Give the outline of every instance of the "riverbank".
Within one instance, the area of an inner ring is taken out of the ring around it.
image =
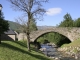
[[[80,39],[79,39],[77,40],[76,40],[69,44],[66,44],[62,45],[59,49],[58,47],[58,51],[62,53],[64,57],[65,55],[66,57],[69,56],[75,59],[80,60]]]

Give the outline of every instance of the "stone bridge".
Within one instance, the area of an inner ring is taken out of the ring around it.
[[[44,29],[31,32],[30,37],[30,42],[34,42],[34,41],[38,39],[36,38],[38,38],[42,35],[46,33],[52,32],[56,32],[63,35],[69,39],[71,40],[69,41],[73,41],[79,38],[80,38],[80,28],[76,27],[50,27],[52,28],[48,28]]]

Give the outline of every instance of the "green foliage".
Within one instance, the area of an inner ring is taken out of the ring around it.
[[[1,34],[8,30],[9,28],[9,26],[8,21],[4,20],[5,19],[0,18],[0,34]]]
[[[37,41],[41,43],[44,43],[45,40],[49,40],[48,41],[53,43],[57,45],[58,46],[60,46],[64,44],[65,43],[70,43],[70,40],[66,37],[62,35],[57,33],[51,33],[53,32],[42,35],[40,38],[39,37]]]
[[[44,37],[40,37],[37,39],[38,43],[39,41],[42,45],[44,41]]]
[[[0,12],[1,13],[0,18],[0,34],[1,34],[8,30],[9,28],[9,26],[8,21],[4,20],[4,17],[2,12]]]
[[[4,17],[2,12],[0,12],[1,13],[0,18],[0,34],[1,34],[8,30],[9,28],[9,26],[8,21],[4,20]]]
[[[67,13],[68,14],[64,15],[64,19],[59,25],[59,27],[80,27],[80,18],[79,18],[74,21],[71,16],[71,15]]]
[[[37,30],[36,21],[32,16],[32,19],[30,21],[30,25],[29,23],[30,28],[29,26],[30,32],[32,31],[36,31]]]
[[[26,42],[25,44],[26,40],[25,42],[21,41],[13,41],[15,42],[11,41],[2,41],[2,44],[0,44],[0,60],[52,60],[48,58],[44,55],[38,51],[36,52],[37,51],[33,49],[33,47],[30,48],[32,49],[30,53],[26,47]]]
[[[2,12],[0,10],[0,15],[1,13],[0,18],[0,45],[1,43],[1,33],[2,35],[5,31],[9,30],[9,26],[8,21],[4,20],[4,18]]]
[[[64,15],[64,20],[60,23],[59,27],[73,27],[74,25],[73,26],[74,21],[72,20],[71,15],[67,13],[68,14]]]
[[[79,18],[75,20],[74,23],[74,27],[80,27],[80,18]]]

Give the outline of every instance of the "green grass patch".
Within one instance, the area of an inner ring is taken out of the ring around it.
[[[65,51],[73,53],[72,52],[76,54],[76,53],[79,53],[80,52],[80,39],[76,40],[72,42],[70,44],[65,44],[61,46],[60,48],[65,48],[65,49],[63,49],[63,51],[65,50]],[[66,48],[67,48],[67,49]],[[65,49],[66,49],[66,50]]]
[[[60,47],[70,47],[68,46],[76,47],[80,46],[80,39],[76,40],[68,44],[64,44]]]
[[[38,51],[37,52],[34,47],[34,50],[32,46],[31,50],[32,49],[30,53],[28,50],[26,44],[28,42],[18,41],[2,41],[2,43],[0,45],[0,60],[52,60],[48,58],[43,54]]]

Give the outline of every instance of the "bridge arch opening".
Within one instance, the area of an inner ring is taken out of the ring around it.
[[[41,44],[45,43],[45,39],[47,43],[48,42],[53,43],[59,47],[64,44],[72,43],[71,42],[71,40],[67,37],[57,32],[56,32],[50,31],[52,32],[46,32],[40,35],[36,38],[34,42],[40,42],[40,44]]]

